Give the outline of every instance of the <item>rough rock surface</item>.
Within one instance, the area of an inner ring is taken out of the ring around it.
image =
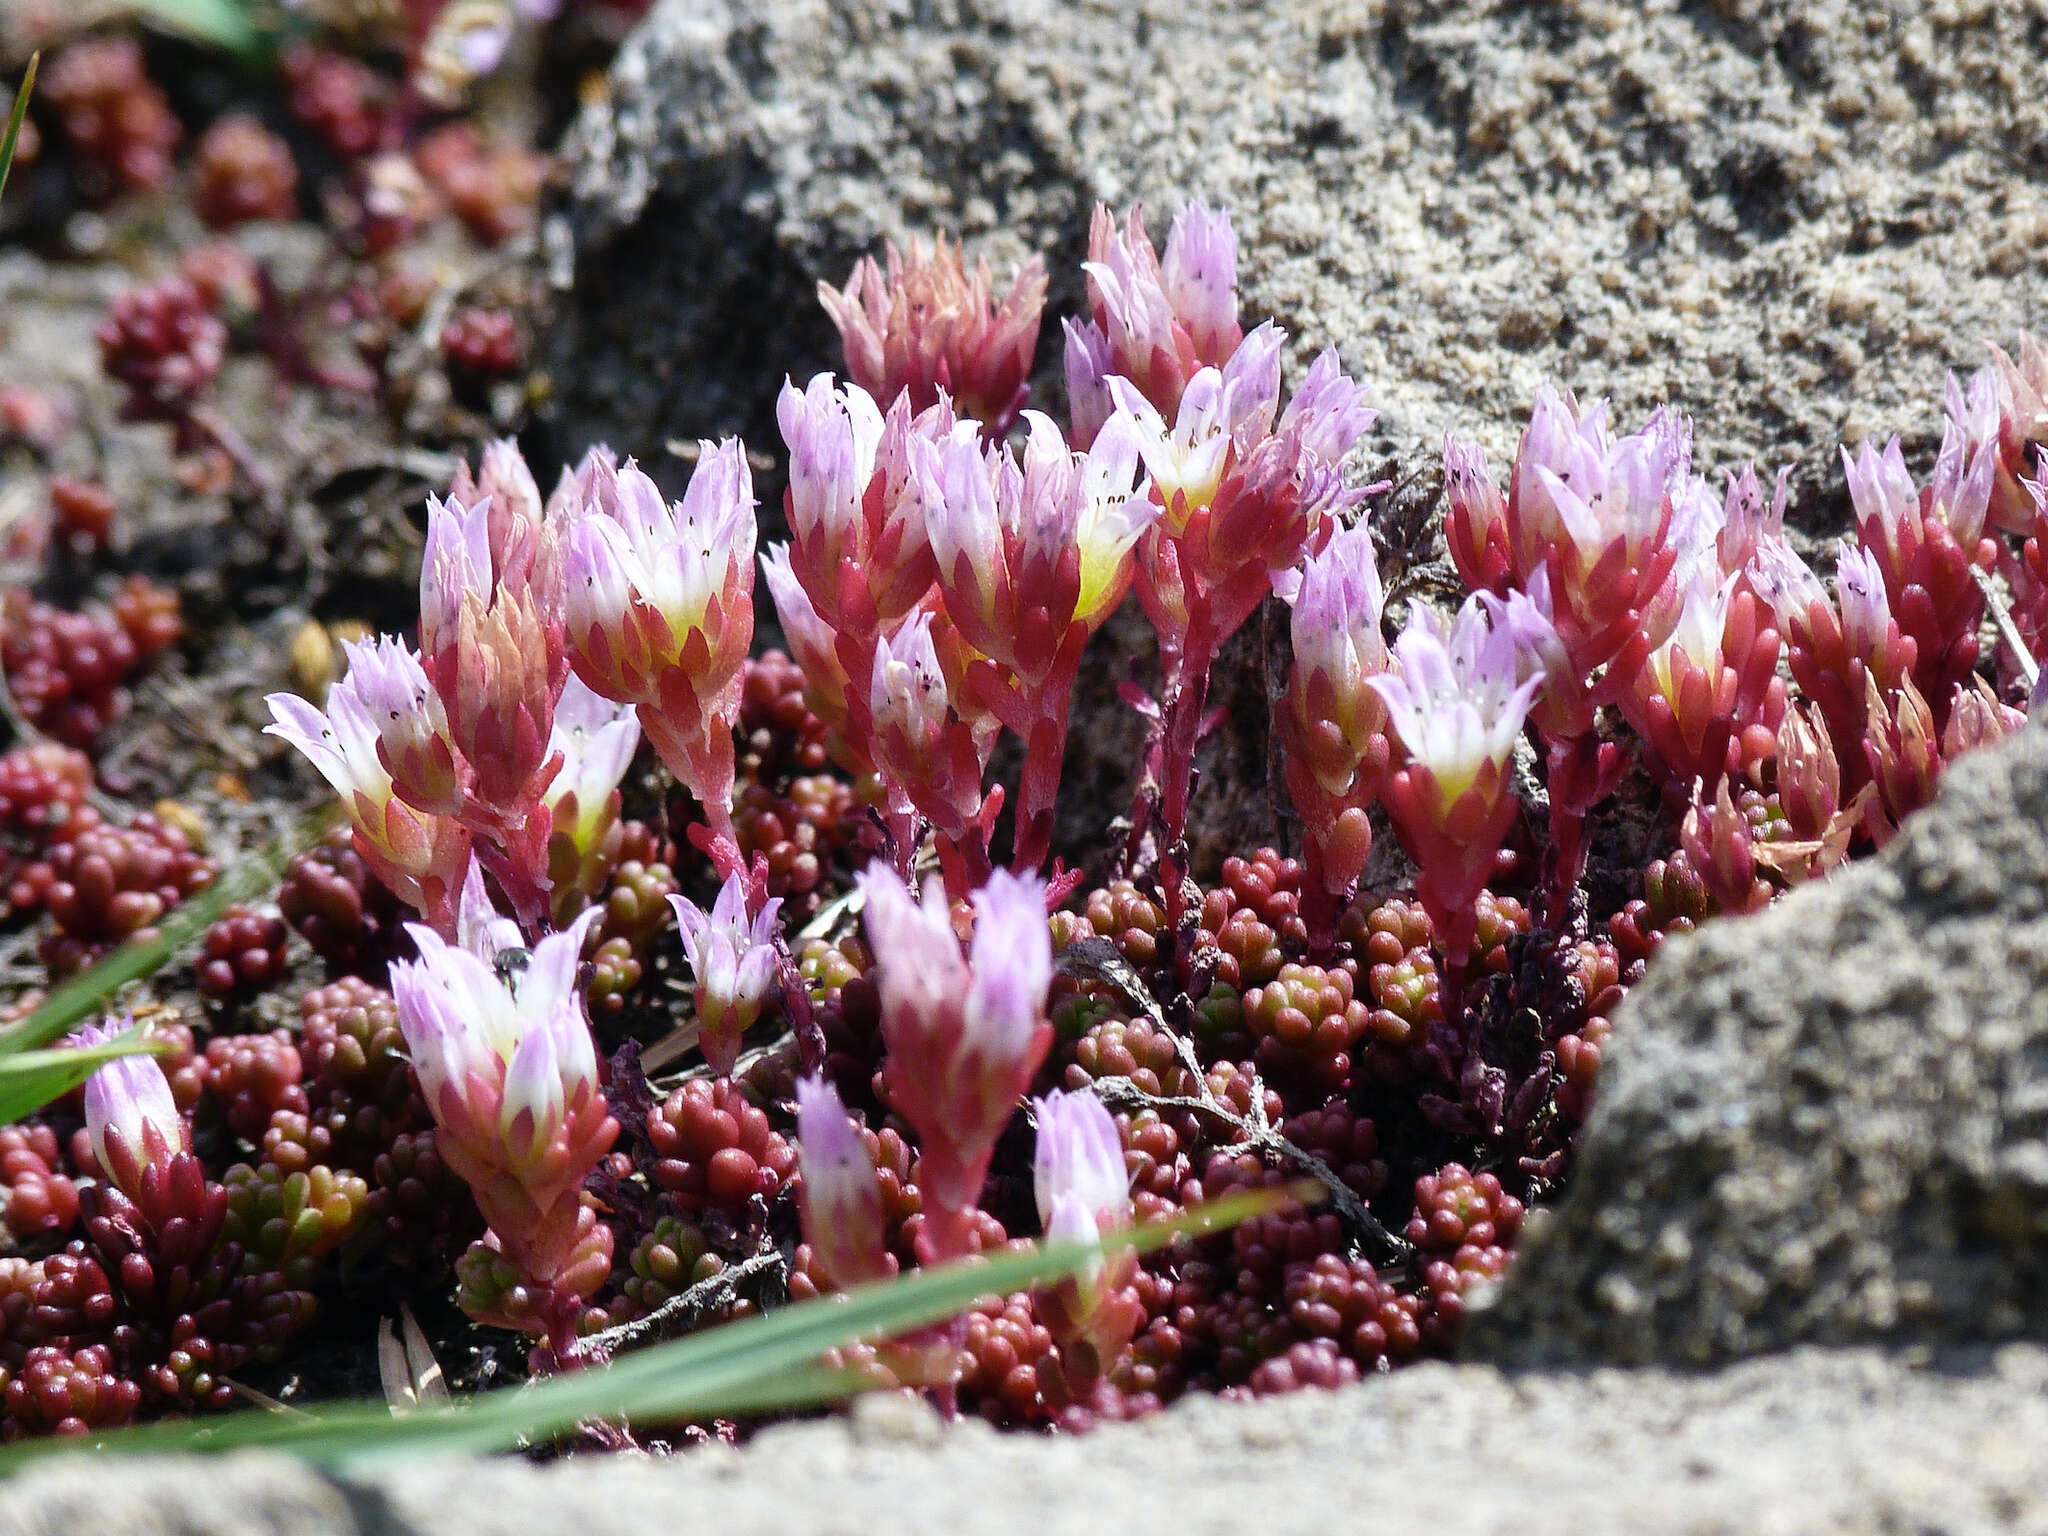
[[[1925,455],[1939,429],[1943,367],[1976,365],[1984,341],[2041,321],[2048,283],[2048,95],[2037,88],[2048,11],[1992,1],[1580,0],[1534,7],[1504,0],[662,0],[628,44],[569,146],[570,196],[551,230],[564,285],[548,352],[553,395],[543,434],[560,457],[605,439],[678,488],[686,469],[667,445],[732,432],[779,456],[772,404],[780,379],[838,365],[837,340],[813,295],[883,239],[950,229],[1004,270],[1031,249],[1048,255],[1051,315],[1075,312],[1090,205],[1144,200],[1158,232],[1181,201],[1198,195],[1229,207],[1241,235],[1244,309],[1286,325],[1302,358],[1328,344],[1374,386],[1384,416],[1362,457],[1434,498],[1433,445],[1451,428],[1506,456],[1541,381],[1611,396],[1624,423],[1669,397],[1695,414],[1700,467],[1796,464],[1794,521],[1831,535],[1845,519],[1836,441],[1900,431]],[[1226,848],[1285,838],[1269,787],[1262,637],[1247,632],[1216,673],[1227,727],[1203,757],[1210,784],[1190,826],[1198,870],[1209,874]],[[1150,653],[1150,631],[1136,623],[1099,642],[1079,702],[1059,849],[1073,859],[1100,845],[1100,807],[1125,807],[1140,729],[1113,701],[1126,658]],[[1039,401],[1058,407],[1058,326],[1042,335]]]
[[[1965,1533],[2048,1529],[2048,1353],[2014,1345],[1975,1375],[1916,1370],[1871,1352],[1802,1352],[1703,1377],[1657,1371],[1506,1377],[1487,1367],[1424,1366],[1332,1395],[1309,1391],[1247,1407],[1200,1399],[1154,1419],[1076,1439],[999,1435],[976,1422],[943,1431],[929,1411],[895,1399],[870,1401],[849,1423],[830,1421],[772,1430],[744,1450],[701,1449],[669,1463],[590,1457],[549,1465],[434,1460],[332,1481],[292,1463],[252,1454],[212,1464],[70,1460],[35,1470],[0,1491],[0,1532],[8,1536],[143,1536],[487,1536],[571,1530],[594,1536],[683,1528],[729,1536],[1105,1532],[1198,1536],[1363,1530],[1637,1536],[1668,1532]]]
[[[1569,1195],[1528,1233],[1500,1298],[1475,1331],[1474,1352],[1505,1360],[1712,1362],[1803,1342],[1988,1340],[2048,1336],[2048,905],[2048,733],[2038,725],[1953,767],[1936,804],[1910,821],[1892,849],[1753,918],[1715,923],[1664,952],[1615,1022],[1619,1040]]]
[[[1983,341],[2039,321],[2048,288],[2048,101],[2037,76],[2048,11],[1994,0],[1575,0],[1533,7],[1506,0],[931,0],[663,0],[615,64],[608,99],[585,114],[572,153],[575,280],[554,348],[559,433],[569,449],[597,435],[649,457],[669,438],[745,429],[771,447],[773,386],[835,356],[812,290],[882,238],[947,227],[1004,262],[1030,248],[1049,253],[1055,311],[1071,307],[1090,203],[1142,199],[1160,216],[1197,194],[1229,206],[1243,238],[1247,310],[1280,318],[1304,348],[1333,344],[1379,388],[1385,445],[1410,446],[1457,427],[1505,451],[1535,386],[1547,377],[1612,397],[1625,420],[1670,397],[1694,411],[1703,462],[1803,463],[1808,499],[1840,478],[1829,462],[1836,438],[1899,430],[1932,441],[1943,365],[1975,364]]]

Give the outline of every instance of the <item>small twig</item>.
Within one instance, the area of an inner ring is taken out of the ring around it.
[[[797,932],[796,939],[802,944],[814,939],[830,939],[852,928],[851,920],[859,914],[864,904],[864,896],[857,885],[823,904],[807,923]],[[845,929],[840,926],[842,919],[847,920]]]
[[[1986,571],[1973,565],[1971,571],[1984,596],[2003,639],[2012,652],[2028,691],[2032,693],[2039,681],[2040,667],[2013,620],[2008,604]]]
[[[230,1378],[226,1383],[235,1395],[254,1406],[280,1415],[293,1417],[310,1422],[315,1416],[293,1405],[285,1403],[269,1395]]]
[[[1249,1148],[1288,1160],[1324,1184],[1334,1206],[1359,1236],[1377,1246],[1381,1261],[1404,1261],[1412,1254],[1408,1244],[1385,1227],[1325,1162],[1272,1128],[1264,1110],[1263,1085],[1254,1077],[1251,1117],[1242,1116],[1214,1095],[1188,1037],[1172,1028],[1140,978],[1110,940],[1098,937],[1074,941],[1060,955],[1055,968],[1063,974],[1100,980],[1112,986],[1174,1044],[1178,1056],[1198,1086],[1199,1096],[1153,1095],[1126,1078],[1101,1077],[1093,1085],[1099,1096],[1112,1105],[1192,1112],[1205,1115],[1226,1126]]]
[[[223,452],[243,477],[266,512],[277,515],[283,512],[282,499],[276,481],[263,466],[255,451],[241,434],[209,405],[193,405],[186,417],[194,429]]]
[[[743,1287],[757,1303],[762,1301],[771,1284],[786,1283],[786,1261],[779,1251],[770,1250],[731,1265],[675,1296],[645,1316],[599,1332],[582,1341],[581,1349],[588,1354],[608,1356],[638,1345],[679,1337],[695,1329],[707,1315],[741,1300]]]
[[[1412,1255],[1411,1246],[1384,1226],[1326,1162],[1269,1127],[1259,1127],[1212,1096],[1159,1095],[1148,1092],[1130,1079],[1105,1075],[1091,1084],[1100,1098],[1113,1107],[1182,1111],[1208,1116],[1234,1132],[1241,1144],[1256,1152],[1268,1153],[1291,1162],[1322,1184],[1339,1213],[1361,1238],[1367,1240],[1378,1250],[1374,1258],[1387,1263],[1406,1262]]]

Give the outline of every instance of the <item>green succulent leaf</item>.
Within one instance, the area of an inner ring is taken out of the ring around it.
[[[40,52],[31,56],[16,95],[8,122],[4,141],[0,141],[0,194],[4,192],[39,66]]]
[[[132,0],[133,9],[144,18],[200,42],[214,45],[246,57],[253,57],[261,53],[265,41],[244,7],[235,0]]]

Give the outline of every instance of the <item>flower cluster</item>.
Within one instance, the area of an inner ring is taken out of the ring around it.
[[[915,295],[938,281],[913,261],[893,264],[888,293],[871,264],[827,304],[845,337],[851,385],[786,386],[779,413],[791,456],[790,545],[770,553],[766,571],[786,633],[810,681],[812,707],[832,725],[838,760],[852,771],[880,770],[899,847],[914,843],[917,817],[933,825],[950,890],[958,898],[985,873],[998,793],[981,789],[998,728],[1024,740],[1012,868],[1035,869],[1045,861],[1079,653],[1134,583],[1159,636],[1163,680],[1133,841],[1154,834],[1175,919],[1186,909],[1177,862],[1211,667],[1219,649],[1265,596],[1272,579],[1321,546],[1362,493],[1344,488],[1338,464],[1375,417],[1330,353],[1317,360],[1283,411],[1280,405],[1282,332],[1269,324],[1245,334],[1237,317],[1235,238],[1227,216],[1191,204],[1174,222],[1162,257],[1134,209],[1120,229],[1104,208],[1096,210],[1087,265],[1091,318],[1065,325],[1070,431],[1033,412],[1021,451],[955,418],[936,364],[881,366],[883,326],[922,312]],[[981,289],[953,283],[945,314],[964,313],[975,336],[1000,332]],[[885,415],[861,383],[898,391]],[[959,263],[942,249],[933,273]],[[987,402],[963,401],[986,421]],[[933,321],[935,339],[958,329]]]
[[[715,842],[737,861],[729,811],[741,665],[751,633],[752,505],[744,456],[735,441],[707,454],[684,503],[670,509],[645,474],[594,451],[545,505],[515,446],[493,444],[474,478],[465,467],[445,501],[430,501],[428,543],[421,576],[421,652],[392,636],[348,648],[348,669],[322,710],[291,694],[272,695],[273,731],[303,751],[345,800],[359,852],[383,881],[448,937],[473,848],[531,934],[562,920],[595,892],[617,832],[617,790],[642,731],[704,805]]]
[[[968,273],[961,248],[939,235],[929,255],[915,238],[906,257],[892,244],[886,248],[886,270],[871,257],[859,261],[843,292],[821,282],[817,294],[841,335],[850,379],[876,399],[888,402],[907,394],[912,411],[922,412],[946,398],[963,415],[984,423],[992,439],[1004,437],[1028,394],[1028,378],[1037,341],[1046,284],[1043,261],[1034,255],[1018,267],[1001,302],[996,303],[986,260]]]
[[[1072,451],[1051,419],[1032,412],[1022,455],[1006,444],[986,445],[974,423],[957,421],[945,401],[913,415],[909,395],[899,395],[885,416],[862,387],[819,376],[803,392],[786,384],[779,409],[792,467],[787,509],[792,538],[762,562],[775,603],[839,762],[853,772],[880,771],[902,854],[915,847],[917,819],[930,822],[955,895],[985,874],[1000,792],[984,793],[983,782],[999,731],[1006,726],[1026,742],[1013,865],[1035,869],[1047,854],[1071,693],[1084,647],[1129,588],[1133,547],[1155,512],[1137,485],[1139,449],[1129,429],[1105,432],[1086,454]]]
[[[83,1432],[138,1416],[222,1405],[245,1364],[270,1361],[326,1295],[445,1286],[471,1320],[528,1335],[536,1372],[602,1354],[649,1317],[693,1327],[775,1302],[747,1281],[776,1267],[801,1299],[1040,1237],[1086,1250],[1071,1279],[978,1302],[964,1319],[835,1352],[834,1364],[1008,1422],[1083,1428],[1205,1389],[1245,1396],[1335,1384],[1454,1347],[1465,1316],[1508,1265],[1527,1208],[1567,1179],[1622,999],[1667,937],[1755,908],[1892,838],[1956,756],[2014,730],[2048,622],[2048,501],[2039,490],[2048,363],[2030,340],[1949,394],[1950,431],[1924,485],[1896,443],[1844,456],[1855,530],[1822,564],[1752,467],[1715,486],[1694,473],[1689,426],[1667,406],[1627,433],[1562,391],[1540,393],[1504,480],[1474,447],[1445,442],[1445,541],[1463,599],[1409,601],[1394,635],[1382,559],[1343,465],[1374,417],[1330,353],[1283,389],[1283,333],[1240,321],[1230,220],[1194,204],[1155,249],[1139,216],[1096,213],[1085,268],[1088,312],[1065,324],[1068,416],[1023,409],[1046,283],[1033,259],[1002,294],[956,244],[891,249],[821,296],[846,346],[845,372],[781,391],[788,542],[758,553],[753,461],[738,441],[700,444],[679,502],[635,463],[594,448],[546,498],[515,447],[496,443],[428,504],[418,632],[333,645],[323,625],[291,660],[311,698],[272,696],[273,728],[335,787],[349,825],[292,861],[277,908],[230,907],[169,981],[212,999],[190,1028],[159,1014],[149,1055],[107,1060],[76,1099],[0,1132],[0,1433]],[[153,922],[215,874],[176,807],[116,824],[92,760],[45,741],[0,757],[0,874],[53,977]],[[415,147],[395,78],[304,46],[288,66],[295,108],[350,166],[351,236],[375,254],[442,198],[486,239],[531,215],[524,168],[457,119]],[[1270,710],[1300,847],[1225,859],[1205,889],[1186,836],[1217,657],[1270,591],[1293,644]],[[1123,689],[1150,729],[1120,863],[1091,890],[1052,859],[1063,757],[1085,649],[1129,596],[1157,634],[1157,683]],[[225,346],[262,344],[285,367],[267,273],[215,247],[182,282],[124,305],[106,345],[137,406],[225,444],[204,394]],[[166,594],[132,585],[108,620],[66,624],[24,592],[8,603],[5,666],[26,714],[84,742],[113,721],[126,659],[59,654],[122,629],[137,658],[176,637]],[[287,210],[290,153],[232,121],[206,135],[197,190],[219,221]],[[511,10],[410,7],[424,25],[396,41],[418,88],[456,92],[504,47]],[[1131,1227],[1250,1188],[1274,1191],[1273,1207],[1235,1231],[1136,1254]],[[395,262],[351,315],[430,337],[433,283]],[[111,504],[65,490],[64,583],[98,552]],[[511,322],[487,295],[454,349],[496,366]],[[751,660],[757,557],[790,647]],[[2002,655],[1983,655],[1984,571],[2013,594]],[[1014,783],[989,782],[1005,732],[1021,746]],[[315,963],[325,984],[273,997]]]

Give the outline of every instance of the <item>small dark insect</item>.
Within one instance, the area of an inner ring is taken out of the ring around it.
[[[497,952],[493,958],[493,967],[500,981],[509,987],[516,985],[517,980],[526,970],[531,962],[531,952],[525,948],[509,947]]]

